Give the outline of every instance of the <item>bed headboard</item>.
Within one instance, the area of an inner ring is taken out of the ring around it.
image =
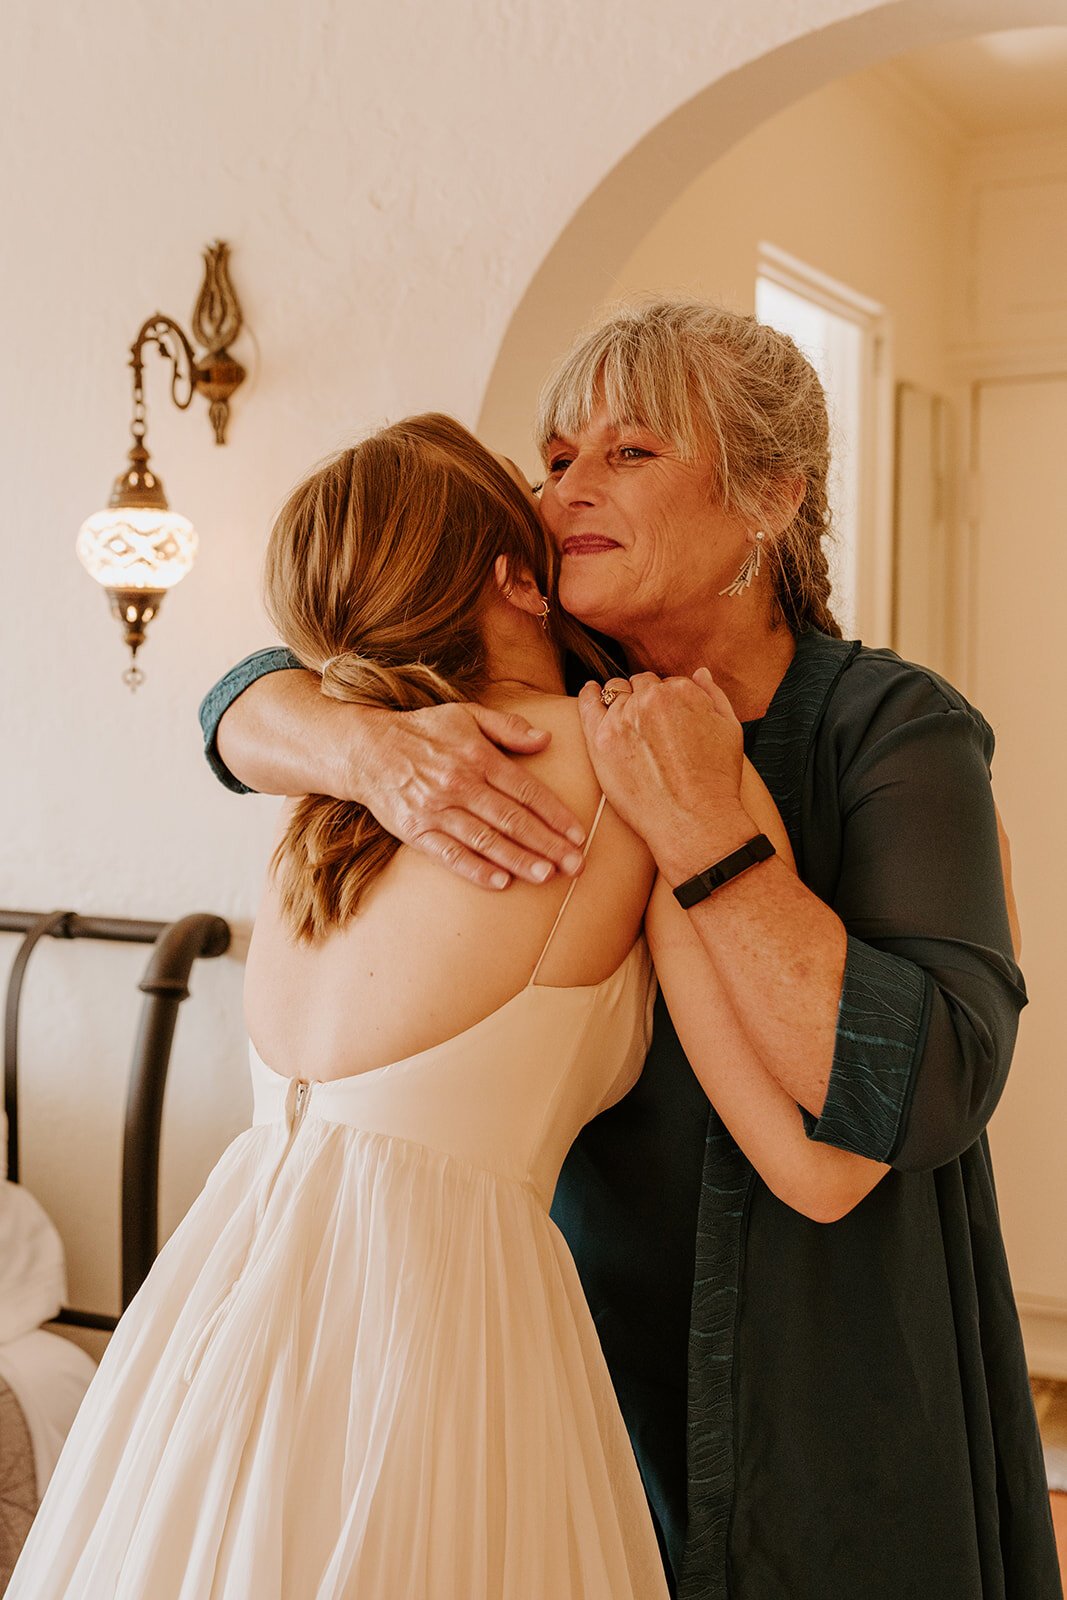
[[[127,1088],[122,1169],[121,1234],[121,1282],[123,1310],[129,1304],[150,1269],[158,1249],[158,1184],[161,1125],[166,1078],[179,1005],[189,995],[188,980],[194,960],[221,956],[229,947],[232,933],[226,920],[208,913],[193,913],[171,923],[82,916],[70,911],[47,912],[0,910],[0,931],[24,935],[9,976],[4,1024],[4,1104],[8,1121],[8,1178],[19,1181],[18,1058],[19,1007],[26,969],[35,946],[44,937],[150,944],[153,948],[139,986],[144,997]],[[57,1321],[111,1332],[118,1319],[107,1314],[63,1308]]]

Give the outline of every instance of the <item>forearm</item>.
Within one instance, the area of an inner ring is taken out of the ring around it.
[[[645,922],[660,984],[689,1062],[726,1127],[767,1186],[780,1200],[813,1220],[826,1223],[840,1219],[871,1190],[888,1169],[881,1164],[829,1145],[809,1141],[795,1099],[782,1087],[754,1045],[749,1027],[741,1022],[714,962],[662,879],[658,881]]]
[[[848,937],[838,916],[801,883],[781,858],[773,858],[736,877],[686,914],[736,1015],[741,1018],[758,1056],[791,1100],[817,1115],[822,1109],[830,1079]],[[653,850],[661,873],[672,887],[737,848],[761,829],[757,821],[739,805],[693,825],[683,818]]]
[[[902,664],[897,678],[865,688],[879,708],[863,714],[860,748],[821,774],[831,815],[814,833],[835,853],[833,909],[792,876],[779,857],[753,867],[689,910],[688,918],[761,1061],[802,1112],[808,1139],[903,1169],[929,1169],[950,1160],[981,1134],[1003,1088],[1025,992],[1012,952],[1003,889],[1005,876],[990,787],[991,732],[948,686]],[[583,719],[602,784],[619,813],[645,838],[663,877],[675,887],[771,828],[742,786],[739,727],[728,700],[709,676],[662,680],[646,672],[606,709],[596,695],[582,691]]]
[[[360,718],[375,719],[381,712],[327,698],[319,690],[317,677],[307,670],[273,672],[247,687],[225,712],[218,727],[217,746],[224,763],[240,781],[258,792],[296,796],[313,793],[344,799],[360,798],[352,789],[359,777],[353,757],[353,732]]]
[[[426,852],[478,886],[502,890],[515,876],[540,884],[557,869],[569,876],[581,872],[584,829],[553,792],[505,752],[531,756],[547,747],[551,735],[510,709],[447,703],[406,711],[323,696],[318,682],[285,647],[273,647],[244,658],[209,689],[198,709],[207,762],[221,783],[238,794],[254,790],[297,797],[311,792],[361,803],[398,841]]]

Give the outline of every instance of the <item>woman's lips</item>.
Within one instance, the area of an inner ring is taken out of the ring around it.
[[[563,543],[562,552],[566,555],[591,555],[620,547],[617,542],[599,535],[589,534],[568,537]]]

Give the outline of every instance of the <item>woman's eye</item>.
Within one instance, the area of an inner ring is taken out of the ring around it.
[[[647,458],[651,456],[652,452],[646,449],[635,446],[624,446],[619,449],[619,455],[625,459],[630,460]]]
[[[548,466],[550,474],[564,473],[571,463],[571,458],[563,456],[556,456],[550,459]]]

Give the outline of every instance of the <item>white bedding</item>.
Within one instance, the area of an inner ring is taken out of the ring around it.
[[[62,1243],[50,1218],[33,1196],[21,1186],[6,1180],[0,1183],[0,1347],[54,1318],[66,1296],[65,1260]]]
[[[33,1445],[38,1494],[43,1494],[74,1416],[96,1368],[92,1358],[68,1340],[43,1330],[40,1325],[54,1318],[67,1296],[63,1245],[50,1218],[33,1196],[20,1185],[6,1181],[6,1121],[0,1108],[0,1361],[0,1377],[9,1385],[24,1415]]]
[[[0,1377],[9,1385],[24,1415],[33,1445],[38,1497],[43,1494],[81,1401],[96,1370],[94,1362],[84,1351],[65,1338],[39,1328],[0,1346]]]

